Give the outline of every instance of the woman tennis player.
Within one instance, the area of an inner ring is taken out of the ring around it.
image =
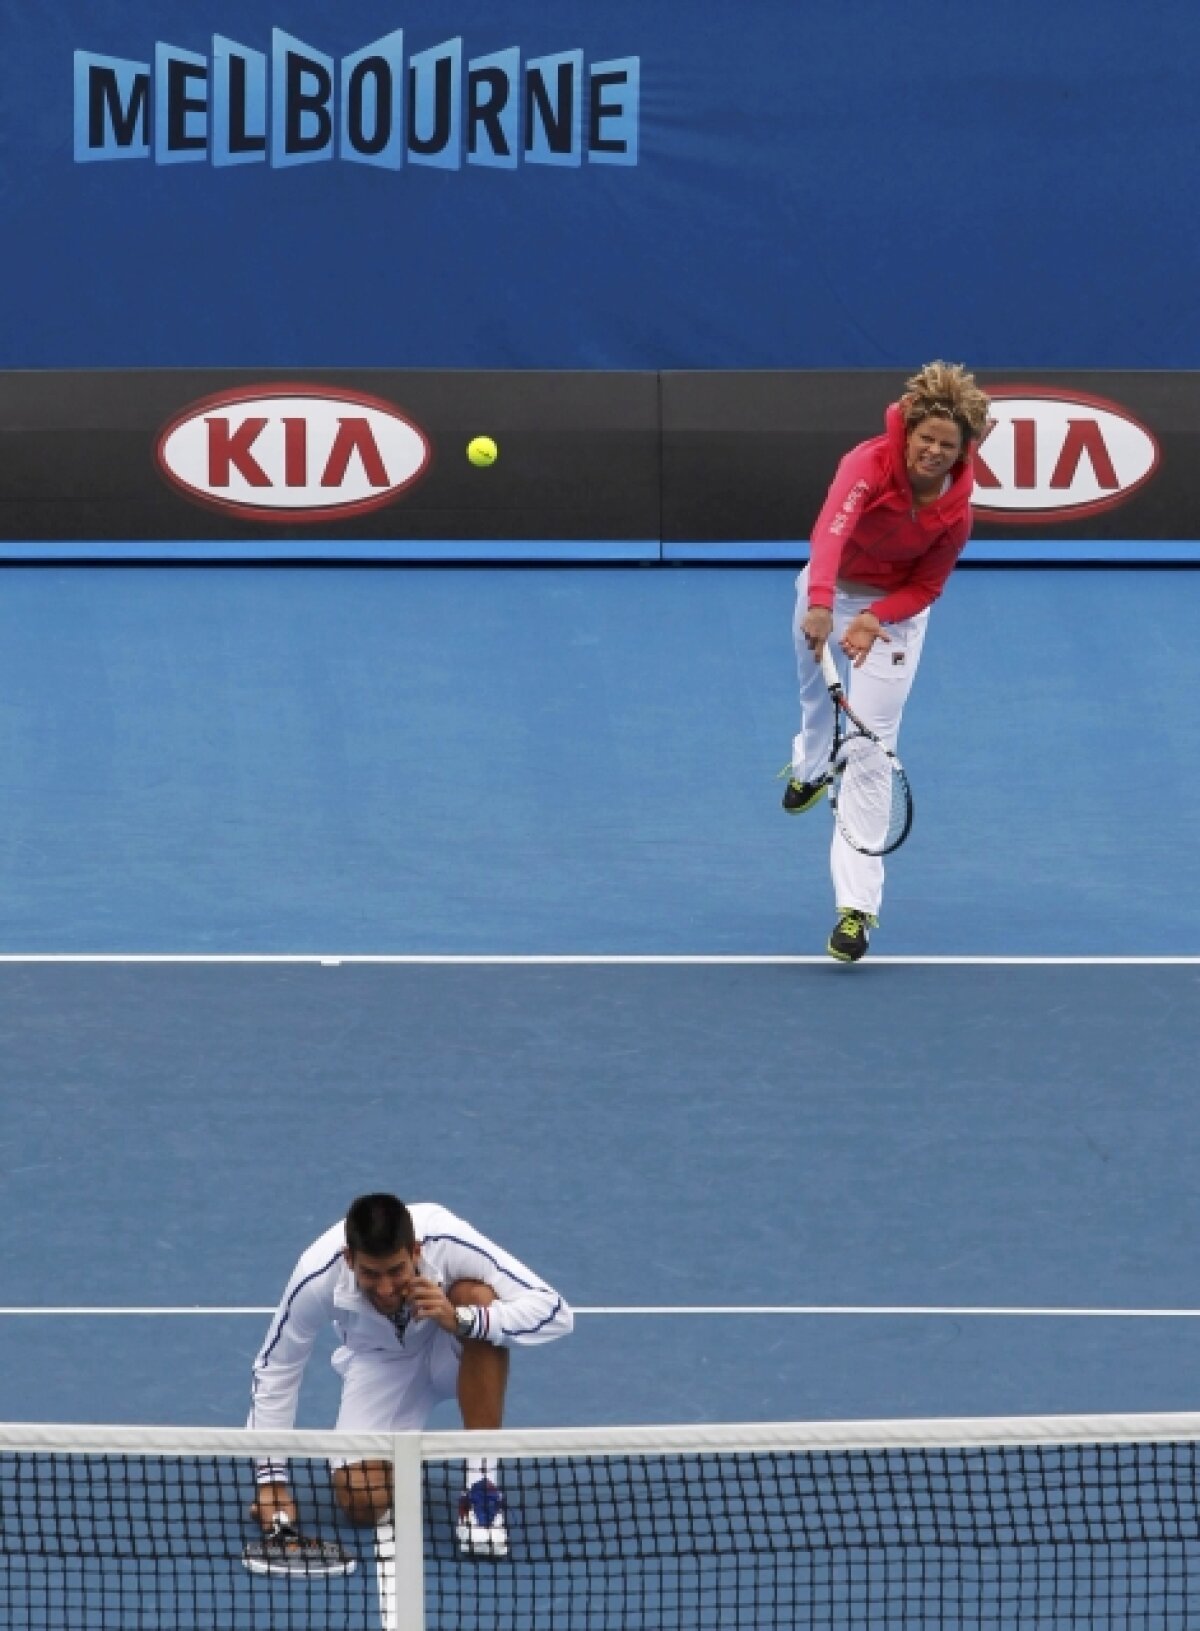
[[[908,380],[904,395],[886,410],[884,434],[855,446],[842,460],[812,534],[809,566],[798,576],[794,631],[800,690],[800,728],[795,737],[783,808],[791,814],[810,810],[826,793],[834,711],[819,661],[829,641],[853,710],[884,743],[894,748],[922,650],[930,607],[940,594],[970,535],[973,476],[969,450],[987,428],[989,400],[963,366],[934,360]],[[867,952],[870,929],[877,923],[884,883],[883,858],[853,849],[835,824],[830,863],[838,918],[826,948],[839,961],[855,962]]]

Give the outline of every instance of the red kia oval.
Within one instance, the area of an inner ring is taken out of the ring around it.
[[[1120,404],[1086,393],[1045,385],[987,385],[995,426],[975,452],[974,514],[983,521],[1013,525],[1069,523],[1123,504],[1153,477],[1160,463],[1160,449],[1153,433]]]
[[[423,475],[430,463],[431,447],[423,431],[394,404],[347,387],[297,382],[276,382],[235,387],[192,402],[172,418],[158,435],[154,452],[162,475],[194,503],[264,523],[300,524],[347,519],[388,505]]]

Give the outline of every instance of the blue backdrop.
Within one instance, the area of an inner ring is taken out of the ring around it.
[[[942,353],[985,367],[1200,367],[1191,272],[1200,249],[1194,75],[1200,16],[1194,4],[1013,0],[1004,8],[867,0],[839,7],[807,0],[703,0],[687,9],[666,0],[446,0],[435,9],[375,0],[335,9],[312,0],[213,0],[179,9],[143,0],[63,0],[52,8],[1,0],[0,195],[6,238],[0,357],[2,366],[813,367],[903,366]]]

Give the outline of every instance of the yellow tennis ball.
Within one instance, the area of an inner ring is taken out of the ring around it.
[[[479,467],[488,467],[495,463],[498,457],[498,448],[496,442],[489,436],[477,436],[470,441],[467,450],[468,458],[472,465]]]

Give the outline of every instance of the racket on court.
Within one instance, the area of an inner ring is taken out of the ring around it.
[[[261,1537],[247,1542],[243,1549],[242,1560],[244,1567],[252,1573],[299,1578],[316,1578],[342,1576],[355,1571],[357,1559],[337,1542],[303,1535],[283,1515],[277,1515],[270,1530]]]
[[[859,853],[881,857],[895,851],[909,835],[913,818],[913,798],[908,778],[895,752],[886,746],[856,715],[849,704],[827,641],[822,650],[821,668],[834,708],[834,731],[828,776],[830,804],[843,837]]]

